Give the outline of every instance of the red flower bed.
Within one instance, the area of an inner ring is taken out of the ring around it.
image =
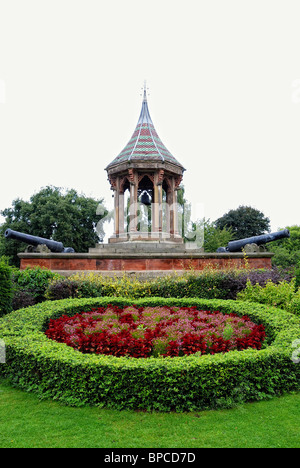
[[[260,349],[265,336],[264,326],[254,324],[247,316],[239,317],[233,313],[225,315],[217,311],[204,311],[198,310],[194,307],[147,307],[141,308],[134,306],[122,308],[110,305],[106,308],[101,307],[88,312],[77,314],[72,317],[64,316],[56,320],[51,320],[48,329],[45,333],[47,337],[66,344],[84,353],[92,353],[119,356],[129,356],[137,358],[145,358],[151,356],[179,356],[197,353],[202,354],[212,354],[229,351],[234,349],[241,350],[248,348]]]

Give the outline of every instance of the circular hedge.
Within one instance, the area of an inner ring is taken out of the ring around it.
[[[0,364],[0,374],[27,391],[34,391],[42,398],[52,398],[74,406],[87,405],[95,405],[123,409],[143,409],[165,411],[187,411],[230,406],[243,401],[258,400],[285,392],[299,389],[300,366],[292,360],[293,344],[299,337],[300,319],[294,315],[282,310],[260,304],[226,300],[154,298],[134,300],[110,297],[106,298],[72,299],[47,302],[8,314],[0,320],[0,338],[4,341],[6,349],[6,364]],[[134,303],[138,306],[195,306],[204,310],[218,310],[225,314],[233,312],[240,316],[246,315],[255,323],[264,325],[267,335],[264,349],[259,350],[249,349],[212,355],[192,355],[180,357],[136,358],[83,354],[63,343],[58,343],[47,338],[44,332],[48,327],[50,319],[55,319],[65,315],[72,316],[77,313],[112,304],[123,307]]]

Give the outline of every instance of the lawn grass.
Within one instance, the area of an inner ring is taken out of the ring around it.
[[[0,379],[0,448],[155,448],[300,448],[299,422],[300,418],[300,392],[261,402],[241,404],[232,409],[185,413],[152,413],[128,411],[120,411],[90,407],[72,408],[51,400],[41,401],[34,395],[12,387],[10,383]]]

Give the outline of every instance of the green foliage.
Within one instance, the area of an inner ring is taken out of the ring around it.
[[[78,252],[87,252],[89,248],[97,243],[99,239],[96,229],[97,223],[103,218],[107,211],[98,209],[103,200],[96,200],[80,195],[73,189],[68,190],[64,192],[59,188],[55,187],[47,187],[42,189],[31,197],[29,202],[17,199],[12,202],[12,207],[6,209],[1,213],[5,218],[5,222],[0,229],[0,237],[2,241],[0,245],[0,254],[9,256],[13,264],[19,266],[19,260],[16,254],[25,249],[26,245],[14,240],[7,240],[3,241],[2,237],[7,228],[33,235],[62,242],[65,247],[72,247]]]
[[[295,225],[286,227],[290,233],[290,237],[273,242],[269,245],[269,249],[275,254],[272,260],[272,263],[277,266],[283,268],[287,268],[296,267],[296,275],[300,278],[300,226]],[[298,281],[300,287],[300,279]]]
[[[239,270],[235,269],[219,270],[208,268],[200,272],[189,270],[180,275],[176,273],[147,280],[140,280],[136,277],[130,277],[125,274],[121,277],[113,277],[103,276],[92,272],[87,274],[81,273],[73,275],[67,279],[55,279],[51,281],[46,293],[46,298],[50,300],[60,299],[68,297],[90,297],[103,296],[140,298],[153,296],[182,298],[180,297],[200,297],[210,299],[218,298],[221,299],[235,299],[238,292],[244,289],[248,278],[253,283],[265,284],[269,279],[275,283],[282,279],[277,270]],[[71,286],[72,281],[76,283],[74,287]]]
[[[300,288],[300,261],[299,261],[296,266],[294,271],[295,275],[296,282],[296,286]]]
[[[0,257],[0,316],[10,312],[12,309],[12,283],[11,278],[12,274],[12,270],[4,259]]]
[[[268,246],[268,250],[272,251],[273,254],[274,252],[274,257],[272,259],[272,264],[278,267],[280,267],[286,269],[290,269],[296,265],[300,259],[300,251],[288,251],[284,246],[276,245],[273,246],[273,243]]]
[[[300,289],[297,289],[296,284],[296,279],[294,278],[291,282],[283,281],[279,282],[279,284],[275,284],[270,281],[263,287],[258,284],[251,284],[251,282],[247,280],[247,285],[244,290],[237,294],[237,299],[247,301],[260,303],[278,307],[298,313],[297,312],[297,306],[300,302]]]
[[[204,222],[204,252],[216,252],[219,247],[225,247],[228,243],[228,242],[232,240],[233,236],[232,229],[231,227],[227,228],[227,227],[220,228],[215,225],[215,223],[211,223],[210,220]]]
[[[177,212],[178,220],[179,232],[182,236],[185,242],[193,241],[195,237],[195,233],[193,228],[193,224],[191,218],[191,204],[185,197],[185,187],[181,184],[177,192]]]
[[[189,233],[189,237],[192,238],[194,233],[198,233],[196,238],[198,242],[197,243],[199,247],[203,247],[205,252],[215,252],[220,247],[226,246],[230,240],[232,240],[233,236],[231,228],[227,229],[226,227],[220,228],[216,227],[215,223],[209,220],[203,219],[192,223],[192,232]]]
[[[49,285],[49,280],[59,280],[63,278],[63,276],[44,268],[38,267],[34,268],[27,268],[23,270],[14,269],[12,277],[14,293],[15,296],[19,296],[19,292],[25,293],[34,300],[34,303],[38,303],[46,300],[45,295]]]
[[[231,240],[233,236],[231,228],[222,227],[222,228],[217,227],[215,223],[210,221],[210,219],[200,218],[202,219],[192,220],[192,208],[190,203],[185,198],[185,188],[181,185],[178,191],[177,201],[178,203],[178,216],[180,231],[184,239],[184,242],[196,242],[199,248],[203,247],[205,252],[216,252],[217,248],[226,245]]]
[[[103,277],[91,273],[87,275],[83,273],[80,273],[68,278],[53,278],[49,283],[47,289],[45,293],[45,298],[48,300],[58,300],[68,298],[77,298],[98,297],[102,296],[102,292],[103,286],[101,279]]]
[[[298,338],[300,319],[289,313],[266,305],[235,301],[196,299],[167,299],[162,297],[135,300],[135,304],[139,306],[171,305],[180,306],[195,306],[204,310],[218,310],[227,314],[233,312],[241,316],[248,315],[250,319],[265,326],[267,334],[267,347],[259,351],[250,349],[213,355],[195,355],[172,358],[154,358],[140,359],[99,355],[83,354],[66,345],[49,340],[43,333],[51,318],[57,318],[64,314],[71,316],[78,312],[87,311],[93,308],[110,304],[123,306],[133,304],[130,298],[111,298],[70,299],[43,303],[29,308],[13,312],[0,320],[0,336],[6,343],[6,363],[0,366],[0,374],[25,390],[35,392],[42,398],[52,398],[74,406],[92,405],[112,407],[119,409],[141,409],[163,411],[187,411],[230,406],[238,401],[261,400],[271,396],[299,389],[300,368],[291,359],[294,341]]]
[[[290,312],[300,316],[300,297],[299,293],[297,296],[292,299],[288,307],[288,309]]]
[[[220,218],[216,220],[215,224],[217,228],[221,229],[225,228],[229,229],[231,228],[233,235],[235,239],[240,239],[263,234],[267,231],[268,233],[270,229],[270,220],[263,213],[256,209],[249,206],[240,206],[236,209],[231,210]]]

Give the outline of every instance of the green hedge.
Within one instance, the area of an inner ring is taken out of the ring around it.
[[[263,399],[267,397],[285,392],[299,389],[300,365],[292,361],[293,344],[299,336],[300,319],[295,315],[266,305],[227,300],[150,298],[137,300],[133,303],[142,306],[180,305],[190,306],[194,305],[203,310],[219,310],[225,313],[234,312],[241,316],[246,314],[257,323],[265,325],[267,332],[267,346],[261,350],[232,351],[224,354],[162,358],[137,359],[133,358],[83,354],[66,345],[49,340],[43,333],[47,327],[50,319],[59,317],[64,314],[71,316],[78,312],[90,310],[95,307],[116,304],[122,306],[132,304],[132,298],[106,298],[72,299],[42,303],[29,308],[13,312],[0,320],[0,337],[4,340],[6,347],[6,364],[0,364],[0,373],[25,390],[35,392],[42,398],[52,398],[73,406],[94,405],[123,409],[141,409],[165,411],[187,411],[230,406],[237,402]]]
[[[99,296],[140,298],[147,297],[168,297],[172,298],[193,297],[198,297],[210,299],[236,299],[237,294],[245,288],[248,280],[253,284],[264,286],[269,280],[276,284],[286,277],[278,269],[267,270],[260,269],[256,270],[240,269],[216,270],[209,267],[200,272],[188,270],[181,274],[175,272],[166,276],[162,275],[155,278],[142,280],[137,277],[129,277],[126,273],[121,277],[111,277],[103,276],[93,272],[88,273],[77,273],[68,278],[50,280],[46,295],[47,299],[52,300],[64,299],[68,297],[101,297]]]
[[[11,278],[12,276],[12,271],[10,267],[6,263],[6,262],[0,259],[0,316],[9,313],[12,309],[12,293],[13,295]]]

